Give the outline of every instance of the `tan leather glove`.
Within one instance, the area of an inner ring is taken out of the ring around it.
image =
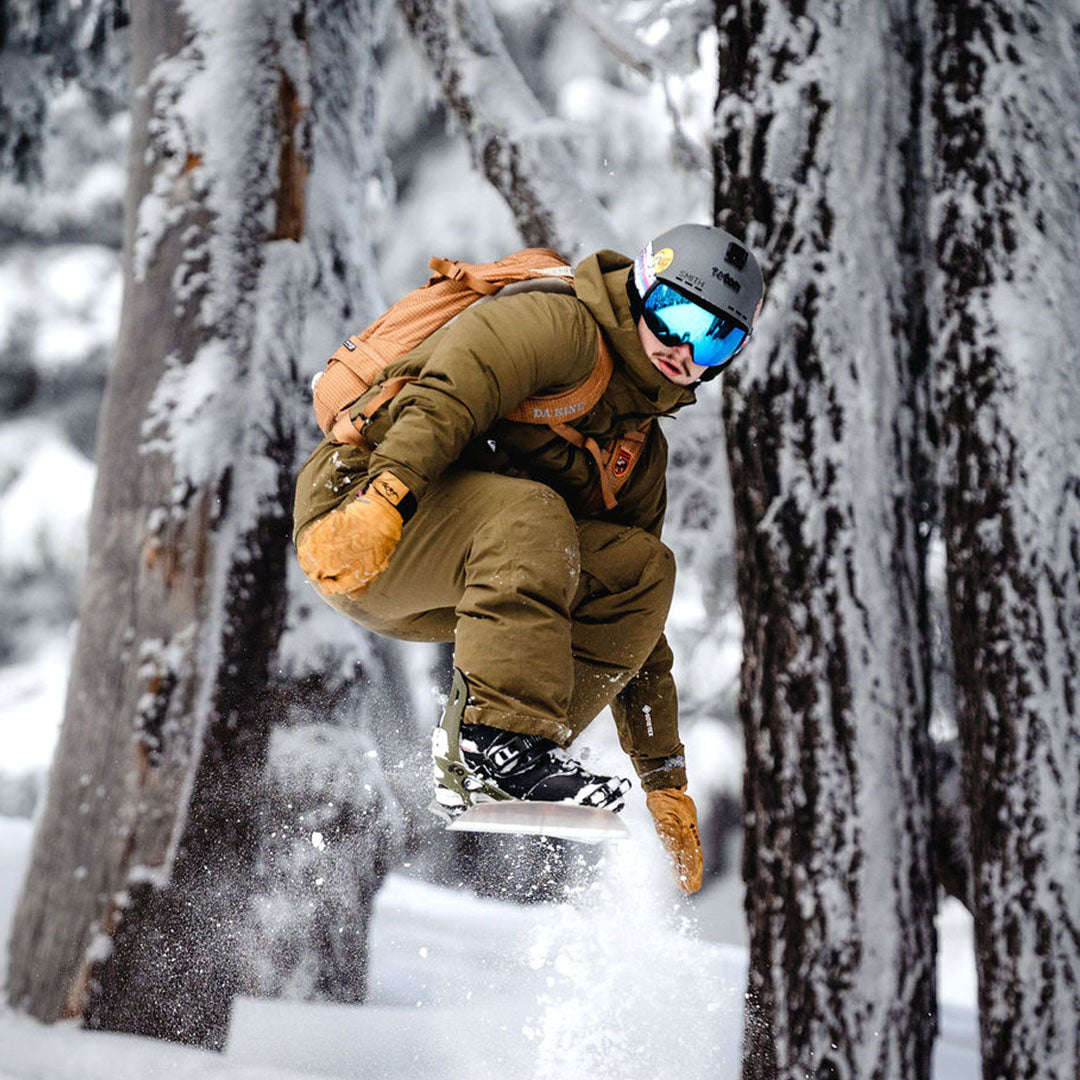
[[[384,471],[375,478],[364,492],[315,522],[298,538],[297,555],[307,577],[328,595],[362,595],[385,568],[401,536],[403,520],[398,507],[409,495],[409,489],[390,472]]]
[[[671,858],[676,878],[680,888],[687,893],[696,892],[702,885],[703,858],[698,829],[697,814],[694,802],[685,792],[685,788],[666,788],[645,793],[647,806],[654,820],[654,825],[663,845]]]

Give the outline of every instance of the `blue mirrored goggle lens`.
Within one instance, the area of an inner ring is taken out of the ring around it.
[[[681,344],[692,346],[694,363],[707,367],[715,367],[728,362],[746,342],[748,335],[746,329],[730,318],[716,315],[694,303],[671,287],[659,282],[646,296],[644,304],[644,318],[649,329],[665,346],[673,348]]]

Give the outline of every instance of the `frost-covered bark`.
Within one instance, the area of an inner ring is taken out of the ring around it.
[[[223,1040],[230,998],[251,966],[239,949],[250,937],[249,913],[263,806],[276,807],[274,781],[312,777],[292,748],[263,781],[271,728],[279,723],[327,724],[313,709],[344,699],[356,705],[359,676],[379,674],[380,656],[360,649],[348,629],[325,631],[287,550],[295,459],[315,439],[305,391],[311,356],[325,356],[346,327],[374,311],[363,197],[371,154],[373,3],[172,1],[133,5],[133,109],[124,308],[117,356],[104,409],[81,625],[64,724],[12,938],[8,993],[13,1003],[46,1020],[81,1015],[89,1025],[216,1045]],[[338,755],[337,789],[355,792],[342,818],[365,829],[372,844],[355,846],[353,921],[361,927],[389,854],[401,841],[392,791],[373,759],[361,769],[355,755]],[[342,967],[362,986],[362,947],[341,963],[327,947],[313,965],[338,994]],[[286,796],[300,803],[320,796],[319,777]],[[304,881],[288,894],[296,905],[315,894],[316,883]],[[392,735],[371,731],[372,748],[395,750]]]
[[[717,117],[717,217],[763,253],[768,293],[756,340],[725,378],[725,417],[736,514],[738,589],[745,630],[740,707],[747,749],[744,866],[751,945],[745,1077],[775,1079],[909,1080],[928,1077],[934,1026],[934,893],[929,857],[931,810],[925,605],[915,475],[917,355],[906,336],[920,318],[920,281],[905,268],[917,207],[903,196],[912,179],[911,116],[919,104],[905,34],[907,3],[806,5],[748,0],[720,7],[721,89]]]
[[[974,901],[984,1073],[986,1080],[1080,1076],[1080,626],[1080,376],[1077,365],[1080,222],[1076,136],[1080,126],[1080,42],[1074,5],[1031,3],[936,2],[933,45],[934,225],[940,278],[932,294],[945,541],[960,732],[973,841]]]
[[[474,164],[505,198],[525,244],[553,248],[570,257],[617,245],[617,232],[597,198],[578,183],[569,153],[559,142],[561,134],[532,93],[507,52],[486,0],[397,0],[470,147]]]

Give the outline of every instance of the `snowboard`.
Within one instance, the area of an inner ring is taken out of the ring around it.
[[[631,833],[625,823],[613,811],[564,803],[529,802],[516,800],[478,803],[454,818],[447,828],[454,831],[465,831],[544,836],[593,844],[608,841],[629,839]]]

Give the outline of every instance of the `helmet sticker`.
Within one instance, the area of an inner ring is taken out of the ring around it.
[[[648,242],[640,252],[635,260],[633,269],[636,289],[640,297],[644,297],[654,282],[652,273],[653,255],[651,242]]]
[[[674,258],[673,248],[665,247],[656,252],[653,257],[652,263],[652,267],[654,274],[659,274],[664,272],[671,264]]]

